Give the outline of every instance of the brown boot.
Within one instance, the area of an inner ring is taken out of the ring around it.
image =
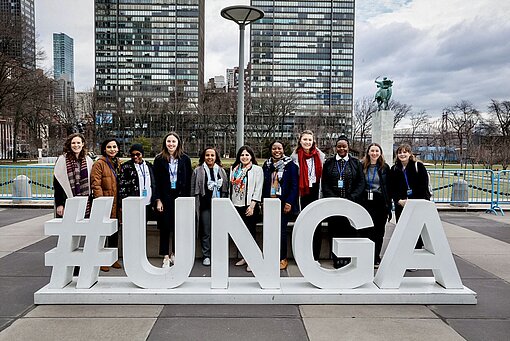
[[[284,259],[280,261],[280,270],[284,270],[286,269],[288,265],[288,260],[286,259]]]
[[[111,269],[107,266],[100,266],[100,270],[104,272],[109,272],[110,270]]]
[[[115,263],[111,266],[116,269],[120,269],[122,268],[121,264],[117,261],[115,261]]]

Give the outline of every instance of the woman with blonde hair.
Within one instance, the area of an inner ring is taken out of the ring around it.
[[[316,146],[316,142],[314,138],[314,133],[310,130],[303,130],[298,139],[298,144],[291,156],[294,162],[299,168],[298,180],[299,196],[300,209],[302,210],[308,205],[319,198],[320,184],[322,176],[323,166],[325,159],[325,154]],[[315,260],[319,260],[321,251],[322,237],[321,227],[319,224],[315,231],[313,239],[313,254]]]

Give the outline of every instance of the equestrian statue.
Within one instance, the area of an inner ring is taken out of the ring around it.
[[[376,101],[378,105],[378,110],[389,110],[389,104],[388,104],[392,94],[392,87],[393,81],[385,77],[380,81],[378,76],[375,80],[378,89],[375,95],[374,101]]]

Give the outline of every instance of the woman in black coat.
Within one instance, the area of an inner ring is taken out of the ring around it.
[[[391,194],[395,207],[395,214],[397,223],[408,199],[421,199],[430,200],[430,193],[428,187],[428,174],[423,163],[417,161],[412,152],[411,146],[407,144],[403,144],[397,147],[395,164],[392,167],[390,172]],[[420,248],[424,245],[420,236],[416,247]]]
[[[322,186],[323,198],[334,197],[344,198],[355,202],[360,203],[362,194],[364,193],[365,185],[361,164],[358,159],[349,154],[349,141],[346,136],[340,136],[336,143],[336,155],[329,158],[325,161],[323,169]],[[351,226],[350,221],[344,216],[336,216],[328,219],[328,229],[330,236],[330,240],[333,238],[350,238],[357,237],[358,234],[355,228]],[[332,254],[333,262],[333,267],[338,268],[343,267],[350,262],[350,258],[339,258]]]
[[[177,133],[171,131],[163,139],[162,151],[156,156],[153,167],[156,184],[155,202],[156,210],[158,214],[157,225],[160,232],[160,247],[159,254],[164,256],[162,268],[169,267],[174,262],[175,238],[175,200],[179,197],[189,197],[191,192],[191,179],[192,171],[190,158],[184,153],[181,140]],[[169,240],[172,236],[172,253],[170,253],[169,246]]]
[[[273,141],[270,146],[271,156],[263,165],[264,178],[263,193],[263,198],[279,198],[281,202],[281,237],[280,260],[280,270],[286,269],[288,265],[287,254],[287,226],[289,221],[293,215],[297,215],[298,211],[298,193],[299,171],[297,165],[293,162],[292,158],[284,155],[284,144],[280,141]]]
[[[368,146],[364,159],[362,161],[363,170],[365,181],[365,191],[362,197],[362,204],[369,213],[375,226],[361,230],[360,235],[373,241],[375,245],[374,265],[377,268],[381,260],[380,255],[385,231],[386,221],[391,220],[392,214],[392,207],[388,181],[390,169],[384,158],[382,148],[378,143],[373,143]]]

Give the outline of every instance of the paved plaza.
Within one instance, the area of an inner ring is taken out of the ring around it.
[[[506,340],[510,337],[510,216],[496,216],[479,212],[463,212],[441,211],[440,215],[464,285],[477,292],[478,305],[209,305],[45,305],[37,306],[33,304],[33,293],[49,282],[50,268],[44,266],[44,253],[56,245],[56,238],[43,236],[43,223],[52,218],[52,211],[47,209],[0,208],[0,340],[253,340]],[[202,266],[201,261],[197,259],[191,276],[209,276],[210,268]],[[243,269],[234,266],[231,262],[230,276],[251,276]],[[300,272],[292,262],[287,271],[282,272],[282,276],[295,276]],[[124,276],[124,271],[112,269],[106,276]],[[417,271],[407,276],[431,276],[429,271]],[[387,236],[391,235],[394,225],[387,224]],[[159,259],[151,259],[156,265]]]

